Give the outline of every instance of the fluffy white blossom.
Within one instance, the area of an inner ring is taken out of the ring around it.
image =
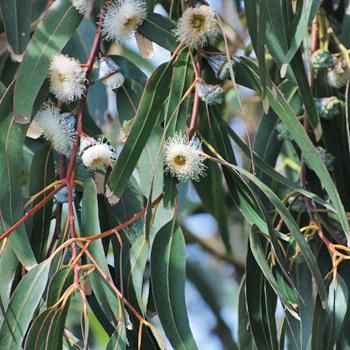
[[[109,40],[114,40],[121,43],[123,42],[136,32],[137,28],[142,24],[147,15],[147,11],[146,6],[142,1],[136,0],[120,0],[113,2],[108,6],[104,17],[102,29],[103,35]]]
[[[84,16],[88,11],[90,8],[89,3],[88,5],[88,0],[71,0],[72,5],[73,5],[80,14]]]
[[[112,166],[116,159],[116,154],[114,148],[108,144],[101,141],[97,141],[90,137],[81,137],[80,152],[81,158],[84,165],[89,168],[93,170],[103,170],[108,166]]]
[[[192,8],[192,7],[187,8],[179,20],[176,30],[174,32],[177,37],[179,41],[184,41],[185,45],[189,47],[203,46],[213,40],[219,35],[220,31],[217,23],[215,11],[209,6],[201,5],[201,6]]]
[[[52,145],[55,150],[59,153],[64,155],[69,156],[75,140],[75,118],[69,113],[61,113],[60,109],[56,107],[48,105],[44,105],[37,113],[34,119],[38,124],[43,132],[44,136]]]
[[[61,54],[54,56],[50,64],[49,70],[50,86],[50,91],[55,95],[57,99],[67,102],[70,102],[82,96],[85,90],[86,74],[85,70],[81,68],[80,63],[77,59]]]
[[[197,139],[192,138],[190,141],[186,135],[176,134],[175,136],[170,138],[165,142],[164,147],[163,157],[165,165],[165,171],[172,176],[177,178],[182,181],[192,180],[199,181],[200,177],[205,175],[205,171],[206,167],[204,163],[205,158],[200,151],[200,144]]]

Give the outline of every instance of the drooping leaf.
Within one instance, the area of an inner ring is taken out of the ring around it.
[[[6,350],[12,350],[21,349],[21,344],[42,296],[44,292],[47,281],[51,260],[46,260],[29,271],[27,274],[18,285],[14,292],[6,311],[5,318],[9,321],[3,323],[0,330],[0,348]]]
[[[151,257],[151,275],[154,301],[164,330],[173,347],[180,350],[198,349],[192,335],[189,324],[186,308],[184,291],[185,285],[186,266],[185,261],[185,242],[181,231],[174,220],[164,226],[157,234],[152,246]]]
[[[118,298],[103,276],[96,270],[90,276],[90,280],[93,291],[101,307],[112,324],[116,327],[119,321],[120,306]],[[97,192],[95,183],[92,179],[88,179],[85,183],[82,201],[82,229],[81,236],[92,236],[100,233],[100,226],[98,212]],[[109,279],[111,281],[112,279],[108,267],[107,261],[102,244],[101,240],[96,240],[89,245],[89,249],[94,259]]]
[[[140,33],[150,40],[154,42],[168,50],[174,52],[177,46],[175,37],[173,31],[175,28],[175,23],[169,19],[160,15],[155,13],[151,13],[145,20],[142,26],[138,29]]]
[[[142,152],[142,150],[148,139],[157,121],[159,110],[159,108],[167,97],[168,89],[168,81],[170,74],[169,64],[163,64],[153,73],[149,80],[139,105],[133,125],[127,140],[119,157],[119,166],[114,168],[109,179],[109,185],[111,189],[118,198],[120,198]]]
[[[81,20],[81,16],[77,12],[69,0],[57,0],[51,6],[46,17],[37,27],[29,43],[22,63],[19,69],[17,76],[14,95],[16,120],[20,120],[23,123],[29,123],[31,118],[34,103],[40,89],[46,78],[48,71],[50,59],[60,52],[73,34]]]
[[[73,282],[73,269],[70,267],[65,267],[55,273],[50,282],[47,294],[47,309],[42,312],[35,320],[32,325],[26,338],[25,349],[58,349],[62,348],[62,344],[65,322],[70,302],[70,297],[67,299],[56,305],[64,293]]]
[[[21,179],[18,175],[22,168],[23,162],[23,152],[22,148],[26,131],[26,127],[20,124],[15,123],[11,110],[11,106],[13,93],[13,86],[10,86],[0,101],[0,144],[2,149],[0,153],[0,177],[2,180],[2,185],[0,188],[0,210],[1,216],[0,225],[2,234],[6,231],[20,219],[23,215],[23,201],[21,189],[22,184]],[[28,268],[36,264],[36,260],[29,242],[24,225],[20,225],[17,230],[10,234],[9,239],[12,248],[17,257],[24,266]]]

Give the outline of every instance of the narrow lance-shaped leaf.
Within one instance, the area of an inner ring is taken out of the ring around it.
[[[0,330],[0,349],[5,350],[17,350],[21,349],[21,345],[36,309],[39,303],[46,286],[51,260],[46,260],[35,267],[24,277],[15,290],[8,307],[5,316],[8,322],[4,322]]]
[[[60,52],[73,34],[80,22],[82,17],[78,13],[73,6],[70,0],[57,0],[51,6],[46,17],[38,26],[28,45],[24,59],[18,71],[15,87],[14,99],[15,112],[16,120],[26,123],[30,122],[33,106],[41,86],[46,78],[51,58]]]
[[[23,206],[22,187],[21,178],[17,175],[22,168],[23,160],[23,152],[22,148],[25,136],[26,130],[25,126],[15,123],[11,110],[13,91],[13,84],[8,89],[3,97],[0,101],[0,143],[1,147],[0,156],[0,177],[2,184],[0,187],[0,212],[1,216],[0,225],[1,233],[5,232],[23,216]],[[21,263],[27,268],[29,268],[37,263],[28,239],[24,225],[20,225],[18,229],[12,232],[9,237],[10,244],[15,254]]]
[[[274,92],[269,87],[267,90],[267,96],[270,105],[287,128],[288,130],[294,138],[299,147],[303,150],[303,154],[308,164],[308,166],[312,168],[326,190],[338,215],[339,219],[349,243],[350,245],[350,229],[349,225],[342,202],[332,179],[327,169],[309,138],[282,94],[278,88],[274,86]],[[259,89],[260,80],[257,71],[256,67],[250,60],[244,59],[239,60],[243,64],[238,66],[236,71],[243,74],[240,78],[244,78],[245,83],[248,76],[253,79],[251,87]]]
[[[19,55],[23,53],[29,40],[30,32],[30,28],[32,1],[12,0],[13,1],[4,0],[0,0],[0,7],[2,18],[6,33],[6,36],[9,43],[11,49],[15,54]],[[19,56],[19,60],[21,59]]]
[[[94,183],[93,179],[88,179],[84,184],[84,189],[82,203],[82,236],[92,236],[100,233],[100,226],[98,212],[97,192],[95,183]],[[111,288],[98,271],[94,271],[90,276],[90,280],[93,291],[100,305],[110,322],[116,327],[119,320],[119,300]],[[96,240],[89,245],[89,250],[93,256],[96,262],[102,269],[111,281],[112,279],[109,272],[107,260],[104,251],[101,240]]]
[[[321,273],[319,268],[316,262],[315,257],[310,247],[307,243],[304,237],[300,232],[298,226],[290,213],[278,197],[269,187],[264,184],[254,175],[253,175],[244,169],[234,166],[231,167],[236,170],[256,184],[259,188],[269,199],[276,209],[287,226],[291,231],[293,235],[300,247],[302,254],[303,254],[311,272],[315,280],[318,291],[324,307],[325,307],[326,303],[327,295],[325,287]]]
[[[186,261],[184,236],[174,220],[162,228],[157,234],[152,246],[151,257],[151,274],[154,300],[159,316],[161,322],[165,332],[173,347],[178,350],[192,350],[197,348],[190,329],[186,308],[185,297]]]
[[[109,179],[109,186],[116,196],[120,198],[135,167],[145,145],[156,123],[160,108],[167,96],[169,87],[168,80],[170,77],[171,69],[169,69],[170,63],[160,66],[151,76],[147,84],[136,114],[134,123],[127,140],[121,153],[118,160],[118,165],[113,170]]]

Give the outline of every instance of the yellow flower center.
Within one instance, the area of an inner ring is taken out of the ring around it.
[[[202,26],[205,20],[204,16],[202,15],[194,15],[192,21],[192,27],[195,29],[200,29]]]
[[[132,16],[134,17],[127,18],[125,22],[124,21],[124,26],[128,29],[135,29],[137,28],[140,21],[140,20],[139,16]]]
[[[182,155],[177,155],[174,159],[175,164],[179,166],[182,166],[186,164],[186,157]]]
[[[99,168],[105,165],[105,159],[101,158],[102,157],[98,157],[94,159],[91,163],[91,168]]]
[[[66,76],[64,74],[60,73],[58,73],[59,80],[62,84],[66,79]]]

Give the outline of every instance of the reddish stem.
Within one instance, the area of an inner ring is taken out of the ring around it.
[[[147,212],[147,207],[139,212],[133,215],[134,216],[123,223],[113,228],[96,235],[88,235],[91,237],[95,240],[106,237],[114,232],[120,231],[121,230],[125,228],[141,217]],[[162,199],[164,194],[162,192],[152,203],[152,208],[159,204]]]
[[[195,133],[197,125],[197,123],[199,108],[200,99],[198,93],[198,85],[196,85],[194,100],[192,111],[190,126],[188,131],[188,135],[189,139],[191,139]],[[197,49],[197,55],[198,61],[196,65],[197,71],[197,73],[198,74],[200,78],[201,66],[201,60],[202,50],[199,46]]]
[[[51,192],[42,200],[37,204],[30,210],[24,214],[24,216],[20,219],[11,227],[4,233],[0,236],[0,241],[7,237],[8,236],[14,231],[30,217],[32,216],[43,207],[46,203],[52,199],[57,192],[65,186],[65,182],[57,187]]]

